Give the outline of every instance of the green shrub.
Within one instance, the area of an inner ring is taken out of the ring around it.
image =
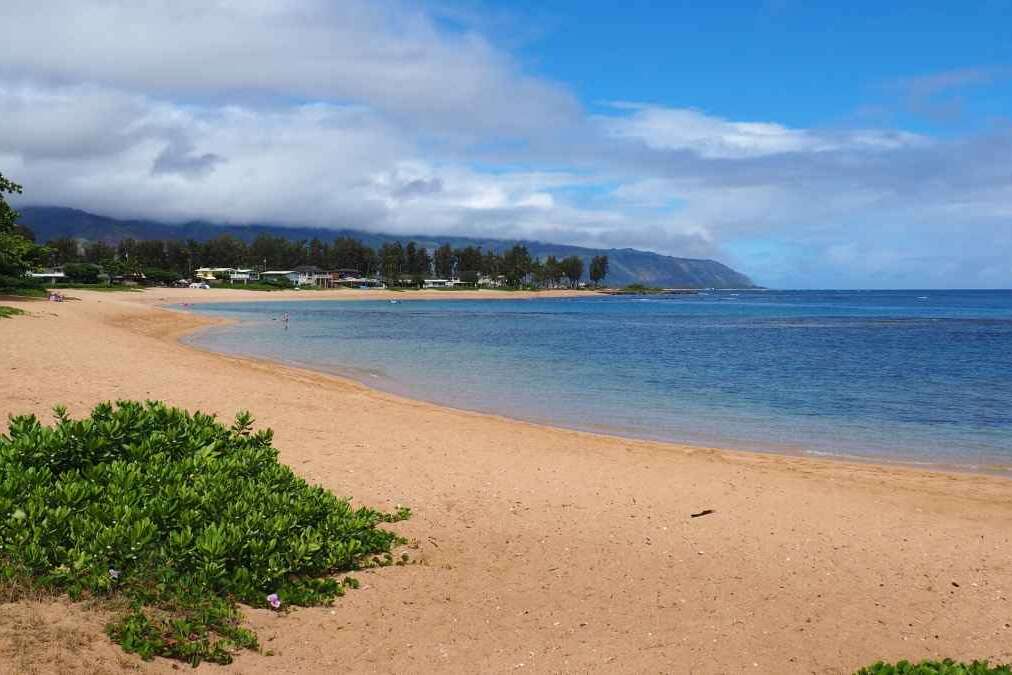
[[[634,283],[612,292],[619,295],[626,294],[656,294],[663,293],[664,289],[656,287],[647,286],[641,283]]]
[[[353,582],[336,580],[333,574],[361,567],[373,555],[391,559],[390,550],[402,540],[377,525],[409,517],[407,508],[392,514],[352,506],[323,488],[309,485],[279,461],[270,430],[251,432],[252,417],[241,412],[232,427],[223,426],[212,416],[168,407],[160,402],[121,402],[96,406],[90,418],[74,421],[58,406],[55,426],[43,426],[34,415],[10,418],[8,436],[0,436],[0,583],[30,585],[69,593],[71,597],[102,597],[130,610],[109,626],[109,635],[127,650],[148,658],[158,654],[198,664],[202,659],[226,664],[238,648],[257,648],[256,636],[242,627],[236,602],[282,610],[290,605],[328,604]]]
[[[142,288],[136,286],[120,284],[109,285],[105,283],[90,284],[67,282],[50,287],[54,290],[60,291],[71,290],[84,290],[98,292],[106,292],[115,293],[120,292],[139,293],[144,292]]]
[[[265,280],[261,280],[261,284],[278,289],[290,289],[294,288],[294,284],[286,277],[273,277]]]
[[[45,286],[37,280],[26,277],[6,275],[0,273],[0,295],[29,296],[46,296]]]
[[[94,284],[98,282],[99,276],[102,270],[98,265],[87,263],[67,263],[62,267],[67,280],[73,283]]]
[[[924,661],[916,664],[905,661],[901,661],[895,664],[888,664],[880,662],[860,670],[855,675],[1012,675],[1012,669],[1009,665],[999,666],[989,666],[986,661],[975,661],[971,663],[957,663],[949,659],[942,661]]]
[[[180,275],[172,271],[154,267],[144,267],[143,272],[147,283],[152,284],[160,284],[169,285],[180,279]]]

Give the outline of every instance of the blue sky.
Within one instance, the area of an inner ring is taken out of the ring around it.
[[[0,169],[27,187],[20,204],[64,204],[116,216],[348,227],[390,232],[519,237],[603,247],[633,246],[676,255],[717,258],[774,287],[1012,287],[1012,0],[969,3],[803,3],[790,0],[726,3],[494,2],[490,0],[240,0],[131,2],[124,0],[9,0],[0,6],[0,113],[7,131],[0,139]]]
[[[808,3],[785,0],[764,2],[509,2],[463,5],[490,12],[520,39],[505,38],[534,72],[570,85],[585,102],[620,100],[651,102],[676,107],[699,107],[713,114],[738,119],[770,119],[794,126],[849,125],[867,123],[868,107],[886,107],[896,123],[927,129],[986,122],[988,116],[1005,116],[1012,107],[1009,73],[994,87],[966,85],[959,94],[966,113],[961,120],[934,120],[905,109],[909,79],[951,71],[999,69],[1012,64],[1012,2],[941,2],[909,3],[854,2],[842,3]]]

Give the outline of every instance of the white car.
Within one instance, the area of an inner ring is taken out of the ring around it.
[[[189,288],[194,289],[208,289],[211,287],[205,283],[194,282],[189,284]]]

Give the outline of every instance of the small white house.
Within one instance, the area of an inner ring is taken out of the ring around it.
[[[387,289],[386,285],[381,281],[377,279],[358,276],[343,276],[335,280],[332,276],[333,285],[359,289]]]
[[[201,267],[196,270],[194,274],[197,279],[208,282],[218,280],[228,281],[232,283],[240,282],[245,283],[256,280],[258,276],[255,270],[226,267]]]
[[[220,279],[225,279],[229,273],[233,272],[233,268],[225,267],[202,267],[195,270],[194,275],[195,277],[204,281],[212,281]]]
[[[461,283],[459,279],[425,279],[423,283],[423,288],[451,288],[456,286]]]
[[[298,281],[294,283],[299,286],[305,286],[312,285],[327,288],[332,287],[332,278],[331,274],[314,265],[298,266],[294,271],[298,276]]]
[[[238,282],[247,283],[250,281],[254,281],[258,280],[259,276],[255,270],[251,269],[243,269],[239,268],[232,271],[229,276],[229,280],[233,283]]]

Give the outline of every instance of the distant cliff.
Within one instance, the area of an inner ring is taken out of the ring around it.
[[[249,243],[262,233],[297,240],[318,238],[327,242],[342,236],[353,237],[372,247],[378,247],[386,242],[411,240],[431,250],[446,242],[457,248],[470,245],[501,251],[517,243],[525,244],[533,257],[578,255],[585,259],[585,269],[589,269],[590,257],[607,254],[609,262],[608,284],[621,286],[636,283],[652,286],[682,288],[747,288],[755,286],[747,276],[713,260],[672,257],[634,249],[596,249],[531,241],[425,235],[388,235],[355,230],[295,227],[271,225],[222,225],[199,221],[177,224],[170,224],[149,220],[121,220],[62,207],[23,207],[21,223],[31,228],[39,242],[64,237],[115,243],[123,239],[167,239],[207,241],[225,233]]]

